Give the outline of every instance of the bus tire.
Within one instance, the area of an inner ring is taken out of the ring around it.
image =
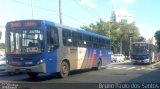
[[[62,78],[68,77],[69,73],[70,68],[69,70],[69,64],[65,61],[64,60],[61,64],[60,68],[59,77]]]
[[[38,78],[38,73],[34,72],[28,72],[27,74],[31,79],[35,79]]]
[[[10,76],[11,76],[15,73],[11,72],[6,73]]]
[[[99,58],[98,64],[97,62],[97,67],[95,67],[96,72],[97,71],[101,70],[102,62]]]

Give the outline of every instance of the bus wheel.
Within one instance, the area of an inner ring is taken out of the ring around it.
[[[64,61],[61,63],[59,76],[60,78],[64,78],[68,76],[69,74],[69,66],[67,62],[65,61]]]
[[[32,79],[36,79],[38,77],[38,73],[34,72],[29,72],[27,73],[30,78]]]
[[[99,60],[96,68],[95,68],[97,71],[101,69],[102,63],[102,62],[103,61]]]
[[[10,76],[14,74],[13,72],[8,72],[9,77]]]

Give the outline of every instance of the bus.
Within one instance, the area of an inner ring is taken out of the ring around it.
[[[110,63],[111,59],[111,38],[86,31],[82,29],[78,29],[59,24],[50,21],[44,20],[20,20],[18,21],[12,21],[7,23],[6,26],[6,54],[7,66],[7,70],[11,72],[23,72],[27,73],[30,78],[34,78],[39,76],[37,75],[41,73],[50,74],[55,73],[59,75],[59,77],[63,78],[68,76],[70,71],[74,70],[83,69],[93,68],[97,70],[99,70],[104,66]]]
[[[139,63],[146,63],[150,64],[154,62],[157,62],[159,60],[158,57],[157,47],[155,45],[145,42],[135,42],[133,43],[132,43],[131,58],[131,59],[134,64]]]

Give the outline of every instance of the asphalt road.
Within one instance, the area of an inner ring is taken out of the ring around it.
[[[71,89],[71,85],[69,88],[68,84],[74,84],[74,86],[82,86],[79,88],[83,88],[83,86],[79,84],[85,84],[87,86],[86,84],[88,84],[89,88],[97,86],[96,89],[102,86],[98,84],[109,83],[109,84],[129,83],[141,83],[139,84],[146,83],[160,83],[160,62],[149,65],[143,64],[139,65],[134,65],[129,61],[125,61],[127,62],[119,63],[112,63],[106,66],[101,70],[99,71],[89,70],[73,71],[69,76],[69,77],[62,79],[59,78],[55,75],[40,75],[38,79],[34,80],[30,79],[26,74],[22,74],[14,75],[10,76],[3,74],[0,75],[0,81],[5,84],[2,84],[3,87],[6,83],[17,83],[26,86],[31,86],[34,88],[25,88],[27,87],[19,88],[16,89],[20,89],[45,89],[43,88],[50,89],[56,89],[53,87],[57,86],[56,87],[60,86],[61,87],[66,87]],[[156,88],[160,88],[160,86],[156,87]],[[63,86],[60,85],[64,84],[63,85]],[[93,83],[95,85],[92,85]],[[90,83],[91,85],[89,85]],[[102,88],[104,88],[103,86]],[[77,84],[79,85],[76,85]]]

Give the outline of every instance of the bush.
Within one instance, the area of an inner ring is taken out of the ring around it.
[[[5,49],[5,44],[4,43],[0,43],[0,49]]]

